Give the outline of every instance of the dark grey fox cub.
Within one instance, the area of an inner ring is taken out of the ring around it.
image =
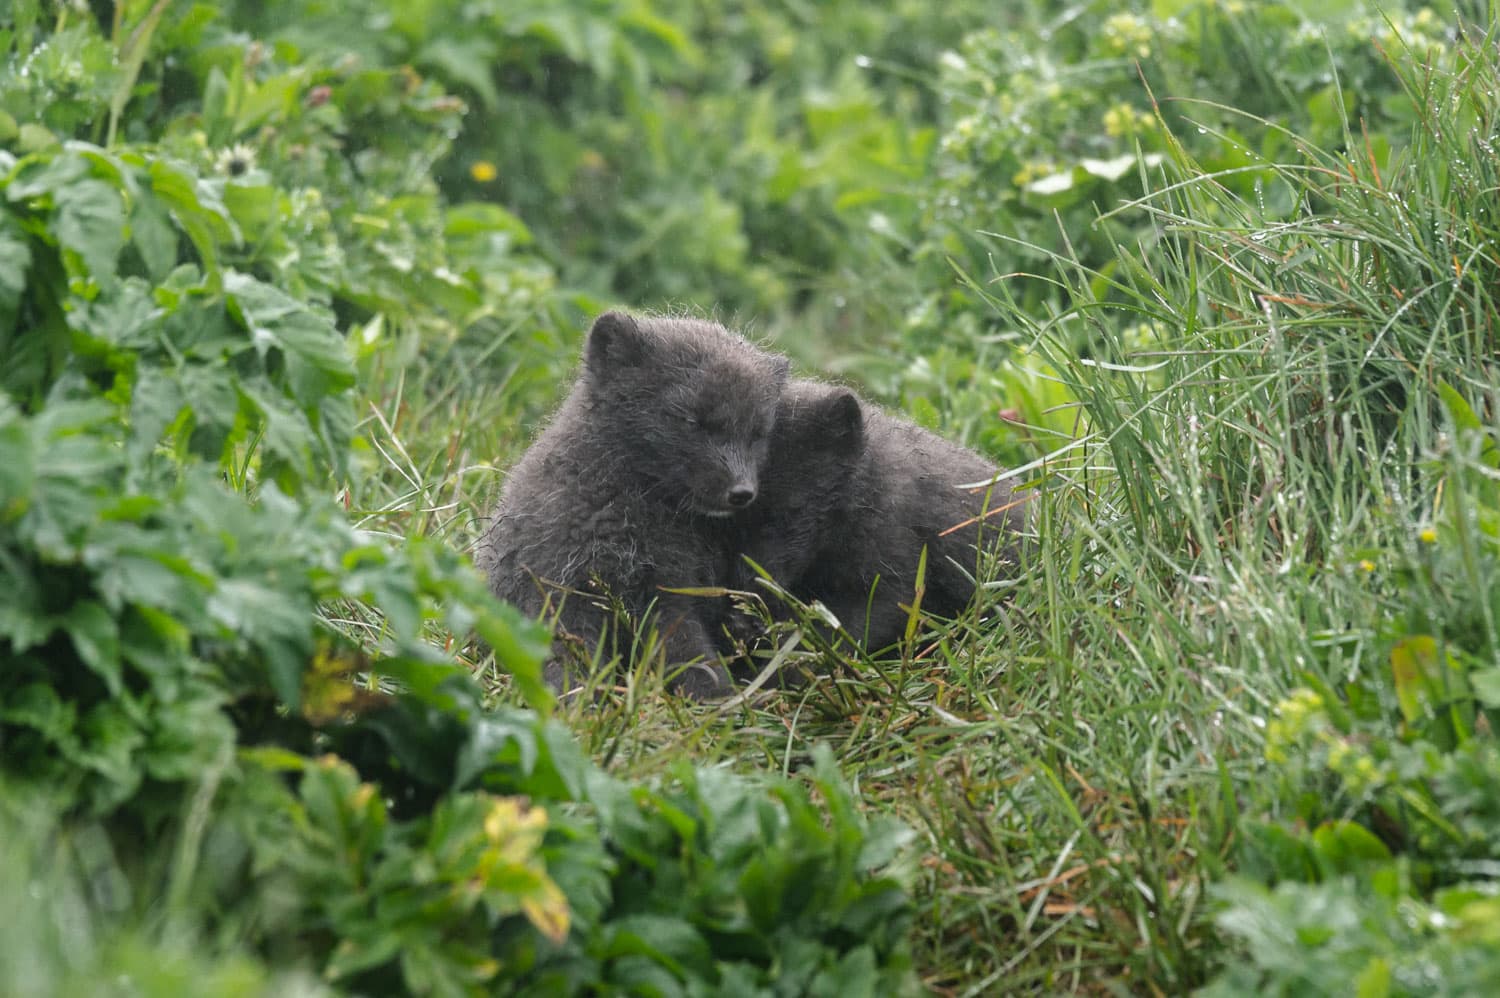
[[[1012,553],[1022,527],[1022,513],[1007,484],[972,493],[956,486],[994,477],[997,467],[975,453],[858,399],[848,389],[796,380],[782,394],[761,501],[742,517],[746,531],[739,548],[803,601],[820,600],[864,647],[874,651],[895,643],[903,632],[916,591],[918,562],[925,546],[927,557],[921,609],[944,618],[962,612],[974,595],[973,575],[990,552]]]
[[[639,319],[607,312],[591,327],[578,380],[550,424],[510,472],[492,522],[476,549],[476,563],[487,574],[493,593],[534,615],[560,605],[559,628],[593,649],[603,639],[605,654],[630,655],[634,633],[617,635],[604,596],[613,597],[638,622],[650,612],[672,666],[690,663],[674,680],[677,690],[700,699],[724,694],[730,685],[715,644],[723,612],[722,601],[671,594],[661,590],[723,585],[733,515],[754,503],[760,491],[778,398],[787,379],[787,359],[763,352],[715,323],[683,319]],[[563,685],[566,657],[555,655],[546,672],[554,688]]]
[[[738,589],[749,589],[754,573],[743,558],[748,557],[777,582],[794,590],[815,560],[823,556],[840,520],[850,513],[852,480],[864,457],[864,417],[859,400],[849,389],[801,379],[790,382],[781,394],[770,444],[770,456],[762,481],[762,499],[736,517],[736,537],[730,565],[731,584]]]

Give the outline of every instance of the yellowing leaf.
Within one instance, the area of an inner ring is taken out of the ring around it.
[[[1373,957],[1355,979],[1355,992],[1358,998],[1385,998],[1390,992],[1391,971],[1389,963],[1384,957]]]
[[[522,900],[522,912],[537,930],[554,942],[559,944],[567,937],[570,926],[570,913],[566,898],[554,882],[548,878],[536,892]]]
[[[1450,655],[1440,655],[1436,639],[1428,635],[1416,635],[1399,640],[1391,650],[1391,665],[1398,701],[1405,721],[1410,724],[1426,716],[1429,706],[1445,702],[1457,691],[1467,689],[1462,668]]]

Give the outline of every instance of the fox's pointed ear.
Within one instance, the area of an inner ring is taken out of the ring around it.
[[[857,396],[847,389],[840,388],[835,390],[822,400],[820,419],[828,434],[828,439],[842,446],[858,446],[863,437],[863,412]]]
[[[647,335],[632,316],[621,312],[611,311],[598,316],[589,332],[586,350],[586,364],[593,372],[606,373],[613,369],[638,366],[646,359],[649,346]]]

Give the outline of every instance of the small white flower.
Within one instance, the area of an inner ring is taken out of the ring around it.
[[[214,166],[217,171],[231,177],[241,177],[255,167],[256,159],[256,149],[251,145],[239,143],[219,151],[214,160]]]

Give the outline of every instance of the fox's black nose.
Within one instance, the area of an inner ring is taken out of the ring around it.
[[[749,505],[755,498],[757,493],[753,487],[746,485],[736,485],[729,490],[726,497],[730,506],[737,508],[742,508]]]

